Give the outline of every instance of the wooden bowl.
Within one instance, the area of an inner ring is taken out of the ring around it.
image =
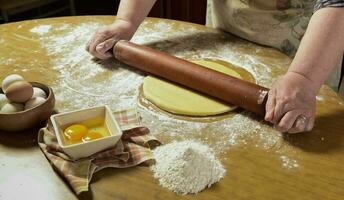
[[[43,84],[35,82],[30,82],[33,87],[37,87],[42,89],[47,95],[46,101],[42,104],[27,110],[22,111],[14,113],[0,113],[0,130],[9,131],[20,131],[29,129],[34,128],[40,125],[43,125],[51,115],[54,109],[55,103],[55,99],[53,91],[51,88]],[[0,87],[0,93],[3,93],[2,89]]]

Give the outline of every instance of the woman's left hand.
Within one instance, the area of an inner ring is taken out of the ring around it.
[[[300,74],[293,72],[289,72],[283,76],[275,82],[269,92],[266,107],[266,111],[265,120],[273,123],[276,129],[282,132],[295,133],[309,131],[313,128],[314,124],[316,108],[316,96],[317,90],[315,84],[304,76]]]

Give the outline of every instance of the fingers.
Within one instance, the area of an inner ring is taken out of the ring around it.
[[[307,131],[311,130],[314,125],[315,111],[315,94],[312,88],[313,83],[301,76],[290,73],[288,73],[281,77],[275,82],[271,88],[266,105],[266,109],[265,120],[273,123],[276,129],[283,132],[295,133]]]
[[[290,111],[286,113],[275,127],[278,131],[284,132],[288,132],[289,129],[291,129],[295,121],[299,115],[300,113],[296,111]]]
[[[110,57],[112,57],[112,53],[108,51],[113,47],[113,46],[117,40],[113,39],[115,38],[111,38],[112,36],[112,34],[110,34],[106,31],[101,31],[96,33],[95,33],[86,45],[86,51],[87,51],[92,55],[98,58],[102,59],[106,59]]]
[[[315,117],[314,116],[310,118],[308,124],[306,128],[306,131],[311,131],[313,129],[315,121]]]
[[[111,50],[115,44],[118,40],[114,38],[111,38],[101,43],[96,46],[96,51],[103,56],[108,58],[113,56],[113,52],[112,54]]]
[[[303,115],[299,115],[297,119],[296,119],[294,124],[292,128],[289,131],[288,129],[288,133],[292,133],[290,134],[304,132],[306,129],[306,127],[308,123],[308,118]]]
[[[274,110],[276,102],[276,95],[275,90],[270,90],[268,94],[268,97],[266,105],[266,111],[265,120],[271,122],[272,122],[272,121],[274,117]]]
[[[303,132],[310,131],[313,129],[315,120],[315,116],[309,117],[304,116],[306,115],[300,114],[302,112],[296,111],[290,111],[285,114],[277,125],[275,125],[275,127],[278,131],[283,132],[287,132],[292,134],[297,133]]]
[[[285,111],[285,102],[281,101],[277,101],[276,99],[276,105],[275,105],[273,117],[272,122],[273,124],[277,124],[281,119],[283,116],[287,111],[286,109]]]
[[[101,34],[99,34],[97,38],[96,36],[93,41],[91,43],[89,49],[89,53],[98,58],[102,59],[106,59],[108,57],[106,56],[105,56],[97,51],[96,46],[97,48],[97,45],[105,41],[105,39],[103,35]]]
[[[113,54],[111,50],[115,44],[115,43],[121,39],[124,39],[129,40],[135,32],[137,28],[137,26],[128,21],[124,20],[116,20],[114,23],[96,32],[89,41],[86,45],[85,49],[91,54],[96,57],[100,59],[105,59],[109,58],[113,56]]]
[[[268,99],[266,105],[266,111],[265,120],[270,122],[274,124],[277,124],[281,119],[285,113],[289,111],[290,110],[286,110],[285,103],[286,105],[285,101],[277,100],[277,95],[275,90],[270,90],[269,93]]]

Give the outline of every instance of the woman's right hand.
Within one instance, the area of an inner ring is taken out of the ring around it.
[[[92,55],[100,59],[107,59],[111,57],[113,57],[112,49],[116,43],[120,40],[130,40],[134,34],[137,28],[136,26],[129,22],[121,19],[117,19],[114,23],[104,28],[97,31],[91,38],[88,42],[86,46],[86,51],[87,51]]]

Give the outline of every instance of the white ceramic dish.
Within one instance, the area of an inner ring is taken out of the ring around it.
[[[51,116],[51,120],[56,134],[57,139],[59,144],[62,148],[68,155],[74,159],[78,159],[80,158],[87,157],[93,154],[111,147],[115,146],[118,141],[122,136],[122,132],[109,107],[105,106],[99,106],[101,107],[96,107],[85,109],[64,113],[58,114]],[[69,145],[65,145],[63,142],[63,132],[62,127],[65,127],[67,125],[74,124],[86,120],[91,119],[98,117],[105,117],[105,124],[109,131],[109,136],[101,138],[88,142],[84,143],[80,143]]]

